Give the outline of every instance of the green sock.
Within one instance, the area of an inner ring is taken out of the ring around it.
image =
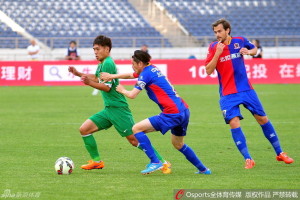
[[[163,163],[167,162],[165,160],[153,146],[152,146],[155,154],[162,163]],[[137,147],[141,150],[143,150],[141,146],[139,146]]]
[[[92,134],[90,135],[84,136],[82,137],[86,148],[90,155],[93,161],[100,161],[100,156],[98,151],[96,142]]]

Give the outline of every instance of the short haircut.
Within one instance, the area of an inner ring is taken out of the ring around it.
[[[229,28],[230,29],[229,34],[231,33],[231,27],[230,22],[225,19],[226,18],[222,18],[216,21],[212,24],[212,28],[214,31],[214,27],[219,26],[217,25],[222,24],[224,29],[227,30]]]
[[[76,41],[70,41],[69,45],[70,44],[72,44],[72,43],[76,45],[77,45]]]
[[[257,39],[253,39],[256,41],[258,48],[260,45],[260,41]]]
[[[103,35],[101,35],[97,36],[94,40],[93,45],[96,45],[105,46],[109,47],[109,51],[111,50],[112,46],[112,42],[110,38]]]
[[[147,65],[147,63],[148,65],[151,59],[151,56],[147,52],[139,50],[135,50],[137,51],[134,51],[134,56],[133,54],[132,59],[135,60],[133,61],[137,63],[142,62]]]

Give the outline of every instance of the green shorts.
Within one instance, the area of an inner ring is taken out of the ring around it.
[[[99,129],[100,130],[107,129],[111,127],[113,125],[118,132],[122,137],[125,137],[130,135],[133,134],[132,129],[133,124],[134,126],[134,122],[133,117],[129,108],[127,107],[105,107],[105,109],[95,114],[89,118],[91,120],[96,124]]]

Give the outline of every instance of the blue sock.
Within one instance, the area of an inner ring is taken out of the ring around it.
[[[279,155],[282,151],[280,144],[279,139],[273,126],[271,122],[269,120],[266,124],[262,125],[261,126],[265,136],[269,141],[272,145],[277,155]]]
[[[198,170],[199,168],[199,171],[205,171],[207,169],[200,160],[194,152],[188,145],[184,144],[182,148],[178,150],[181,152],[181,153],[185,155],[186,159],[190,161]]]
[[[242,155],[243,155],[244,159],[252,159],[248,151],[247,145],[246,143],[246,139],[243,133],[241,128],[239,127],[240,128],[231,129],[232,137],[237,147]]]
[[[140,133],[136,133],[135,136],[143,150],[149,158],[151,161],[151,163],[158,163],[160,162],[154,151],[150,141],[148,137],[146,136],[144,132],[138,132]]]

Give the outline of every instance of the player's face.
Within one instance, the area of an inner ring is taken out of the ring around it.
[[[132,58],[132,67],[134,71],[138,74],[140,74],[141,73],[143,69],[143,65],[142,62],[136,63],[138,62],[135,62]]]
[[[222,24],[217,25],[219,26],[214,27],[214,29],[213,30],[217,40],[223,43],[227,38],[228,38],[230,29],[228,28],[229,29],[225,30]]]
[[[256,40],[252,40],[252,44],[253,44],[257,47],[258,46]]]
[[[103,46],[95,44],[93,47],[94,53],[97,60],[101,62],[107,57],[109,56],[109,47],[105,46]]]

